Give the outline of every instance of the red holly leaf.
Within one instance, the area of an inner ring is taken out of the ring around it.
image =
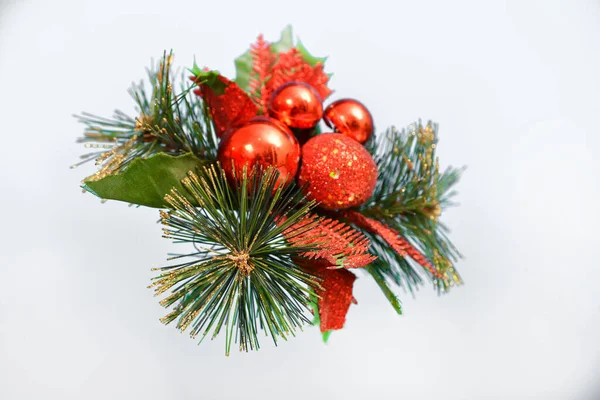
[[[248,94],[238,87],[238,85],[214,71],[206,71],[195,68],[193,71],[195,76],[191,78],[198,84],[199,88],[194,91],[197,95],[201,96],[208,106],[216,132],[219,138],[229,129],[243,124],[257,115],[257,107]]]
[[[316,247],[316,249],[303,253],[302,256],[311,259],[321,259],[327,261],[332,267],[355,268],[363,267],[374,261],[377,257],[368,253],[370,242],[361,232],[337,220],[319,217],[311,214],[301,220],[282,233],[290,243],[298,247],[305,246]]]
[[[344,216],[352,223],[367,231],[377,235],[392,247],[393,250],[403,257],[409,256],[421,266],[426,269],[434,276],[438,278],[443,278],[443,276],[420,251],[411,244],[395,230],[388,226],[376,220],[367,217],[355,211],[344,212]]]
[[[322,279],[320,288],[315,289],[317,295],[319,296],[318,305],[320,321],[320,328],[322,333],[332,330],[338,330],[343,328],[349,308],[351,303],[357,303],[352,294],[353,286],[356,276],[348,270],[342,269],[331,269],[331,265],[325,260],[312,260],[304,258],[295,260],[297,264],[308,272]]]
[[[265,90],[265,96],[270,96],[274,90],[278,88],[283,84],[292,81],[298,81],[306,83],[315,88],[323,101],[333,92],[327,86],[329,76],[323,72],[323,64],[317,61],[313,67],[304,60],[300,51],[296,48],[293,48],[288,51],[279,54],[277,61],[273,66],[271,72],[271,76],[266,85]]]

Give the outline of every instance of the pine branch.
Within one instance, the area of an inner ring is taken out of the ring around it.
[[[360,213],[383,223],[403,237],[424,256],[418,264],[431,263],[439,275],[433,274],[434,283],[443,291],[456,283],[461,283],[460,277],[453,267],[453,263],[461,256],[447,237],[447,228],[439,222],[439,217],[444,209],[452,205],[451,199],[456,193],[450,189],[457,183],[462,170],[449,168],[441,174],[439,170],[439,162],[435,154],[437,143],[437,125],[430,123],[424,126],[419,122],[402,131],[392,128],[379,140],[373,139],[366,145],[378,164],[379,177],[374,193],[370,200],[359,209]],[[386,276],[396,282],[406,279],[405,285],[410,288],[422,281],[410,263],[401,263],[392,244],[381,239],[374,248],[374,254],[384,260],[394,261],[389,269],[381,270]],[[382,263],[377,263],[376,268],[382,269]]]
[[[378,236],[367,232],[365,234],[371,241],[371,252],[378,255],[378,259],[370,267],[375,270],[379,271],[396,285],[412,293],[413,293],[418,286],[423,283],[423,279],[421,275],[409,259],[402,256],[395,251],[391,251],[389,245],[382,239]]]
[[[73,167],[95,159],[97,165],[101,165],[100,172],[87,179],[96,180],[124,169],[136,158],[144,158],[163,151],[173,156],[191,152],[202,159],[215,160],[218,143],[211,124],[208,111],[202,101],[189,93],[194,86],[186,80],[181,78],[179,94],[174,94],[171,76],[171,67],[173,55],[165,53],[157,68],[148,69],[148,82],[152,89],[149,94],[146,89],[146,85],[142,82],[133,85],[128,91],[136,103],[137,116],[133,118],[118,110],[114,114],[112,118],[106,118],[87,113],[75,116],[85,127],[84,136],[78,140],[94,151],[82,156],[82,161]]]
[[[401,304],[398,298],[390,287],[390,285],[387,281],[386,277],[383,271],[385,271],[386,265],[382,265],[380,260],[378,263],[376,259],[375,264],[365,268],[370,274],[374,279],[396,312],[400,315],[402,314]]]
[[[319,285],[319,279],[297,267],[290,258],[314,249],[308,246],[289,244],[283,237],[283,232],[296,233],[294,225],[304,217],[315,204],[307,201],[293,184],[286,188],[274,188],[279,174],[273,168],[259,174],[255,169],[231,185],[221,168],[213,166],[202,169],[199,176],[191,173],[182,184],[201,206],[195,209],[177,190],[164,197],[172,209],[161,212],[162,222],[165,226],[165,236],[177,242],[194,244],[195,252],[175,257],[178,263],[159,269],[163,272],[153,280],[156,295],[171,291],[161,302],[162,306],[175,308],[161,320],[166,324],[178,319],[177,328],[184,332],[190,326],[190,336],[205,338],[211,331],[213,339],[224,329],[226,338],[226,353],[229,354],[232,342],[238,342],[242,351],[259,349],[258,330],[264,330],[277,345],[277,337],[285,339],[304,324],[310,323],[310,296]]]

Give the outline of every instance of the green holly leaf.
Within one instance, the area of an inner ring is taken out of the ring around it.
[[[318,63],[324,64],[327,59],[327,57],[316,57],[310,54],[306,48],[304,46],[300,40],[298,40],[298,43],[296,47],[302,56],[303,60],[313,67]]]
[[[218,78],[222,75],[218,71],[212,70],[206,70],[199,68],[195,62],[193,68],[189,70],[196,78],[197,85],[204,84],[211,88],[216,95],[220,95],[224,93],[227,86],[228,85]]]
[[[294,45],[293,40],[293,33],[292,26],[288,24],[284,29],[281,34],[280,40],[271,44],[271,48],[272,52],[276,54],[286,52],[291,49]]]
[[[188,171],[194,170],[206,163],[190,153],[178,156],[172,156],[165,153],[159,153],[146,158],[140,158],[133,160],[129,166],[122,172],[96,180],[85,180],[81,187],[102,199],[117,200],[139,205],[157,208],[164,208],[165,204],[163,198],[173,188],[177,188],[181,194],[188,194],[181,184]],[[194,205],[194,199],[188,198]]]
[[[250,73],[252,70],[252,57],[249,51],[235,59],[234,64],[235,62],[236,74],[235,83],[243,90],[247,92],[249,91]]]

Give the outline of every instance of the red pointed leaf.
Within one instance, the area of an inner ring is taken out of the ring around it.
[[[237,86],[237,84],[220,75],[211,72],[213,75],[212,79],[206,80],[201,76],[196,75],[195,80],[199,85],[199,89],[194,92],[200,95],[207,104],[216,130],[217,136],[221,137],[228,129],[241,125],[257,115],[257,107],[245,91]],[[208,76],[210,72],[206,72],[205,76]]]
[[[420,251],[411,244],[395,230],[384,224],[376,220],[367,217],[355,211],[349,211],[343,214],[352,223],[367,231],[379,236],[394,249],[397,253],[403,257],[409,256],[421,266],[426,269],[434,276],[438,278],[443,278],[443,276]]]
[[[356,276],[348,270],[342,269],[331,269],[329,263],[324,260],[318,260],[300,259],[295,261],[307,271],[322,279],[321,283],[322,289],[316,289],[317,296],[320,296],[318,303],[321,332],[326,332],[332,330],[338,330],[343,328],[350,305],[356,302],[352,294],[353,286]]]

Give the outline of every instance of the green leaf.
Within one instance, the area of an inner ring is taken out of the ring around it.
[[[288,24],[284,29],[281,34],[280,40],[271,44],[271,49],[273,53],[280,53],[289,51],[294,46],[293,41],[293,35],[292,26]]]
[[[103,199],[116,200],[156,208],[163,208],[165,204],[163,197],[173,188],[180,189],[180,193],[188,193],[182,188],[181,181],[187,173],[206,163],[190,153],[179,156],[172,156],[165,153],[159,153],[147,158],[140,158],[133,160],[125,170],[114,175],[110,175],[98,180],[85,180],[82,187],[86,190]],[[190,196],[189,201],[194,200]]]
[[[296,47],[302,56],[303,59],[310,65],[314,67],[317,63],[319,63],[324,64],[327,59],[327,57],[316,57],[310,54],[306,48],[304,46],[300,40],[298,40],[298,43]]]
[[[196,81],[197,84],[203,84],[209,87],[213,90],[216,95],[222,95],[225,91],[228,85],[218,78],[222,75],[218,71],[212,70],[205,71],[194,64],[193,68],[189,71],[197,78]]]
[[[237,85],[245,91],[249,91],[250,74],[252,70],[252,56],[248,50],[246,53],[235,59],[236,77],[235,81]]]

